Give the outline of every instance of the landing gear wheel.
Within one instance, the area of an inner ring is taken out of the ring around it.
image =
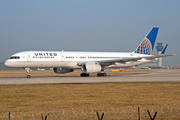
[[[97,73],[98,78],[99,77],[108,75],[105,73]]]
[[[25,68],[23,69],[27,72],[26,73],[28,79],[31,77],[29,73],[30,72],[30,68]]]
[[[85,73],[81,73],[80,76],[83,77],[89,77],[89,74]]]
[[[32,76],[28,75],[27,74],[27,78],[30,78]]]

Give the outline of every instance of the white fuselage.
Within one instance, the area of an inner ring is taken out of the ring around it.
[[[5,65],[9,67],[24,68],[58,68],[62,67],[72,69],[80,68],[82,67],[78,65],[78,63],[89,62],[93,62],[106,60],[123,59],[137,57],[144,57],[151,56],[153,55],[148,55],[135,53],[129,52],[104,52],[73,52],[55,51],[27,51],[23,52],[20,52],[13,55],[12,56],[12,57],[5,62]],[[105,67],[110,68],[122,68],[140,65],[143,64],[154,61],[152,60],[148,60],[142,59],[134,62],[116,63]]]

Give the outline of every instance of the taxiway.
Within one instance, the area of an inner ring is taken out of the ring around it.
[[[129,75],[108,76],[104,77],[97,77],[93,76],[91,77],[77,77],[73,76],[69,77],[65,76],[67,77],[60,76],[62,77],[53,76],[55,77],[33,77],[29,79],[25,78],[0,78],[0,85],[6,85],[23,84],[48,84],[53,83],[51,84],[58,83],[94,83],[111,82],[180,82],[180,70],[178,69],[176,70],[156,70],[153,72],[147,74]]]

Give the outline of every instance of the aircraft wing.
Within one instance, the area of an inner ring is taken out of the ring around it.
[[[156,58],[166,57],[173,56],[176,54],[173,54],[169,55],[161,55],[155,56],[141,57],[128,58],[122,59],[109,60],[103,61],[95,61],[101,65],[106,65],[104,66],[109,65],[111,65],[117,62],[118,63],[123,63],[132,61],[133,62],[137,62],[135,61],[143,59],[148,60],[152,60]]]
[[[98,61],[92,61],[90,62],[94,62],[104,66],[107,66],[112,65],[116,63],[120,63],[125,64],[127,62],[132,62],[130,61],[135,62],[142,59],[148,60],[152,60],[156,58],[166,57],[173,56],[176,54],[172,54],[170,55],[162,55],[154,56],[140,57],[127,58],[121,59],[106,60]],[[79,66],[80,64],[80,66],[86,63],[86,62],[82,63],[78,63]]]
[[[135,57],[133,58],[129,58],[119,59],[109,60],[97,61],[95,61],[101,65],[106,66],[115,64],[116,62],[124,64],[127,62],[140,60],[143,58],[141,57]]]

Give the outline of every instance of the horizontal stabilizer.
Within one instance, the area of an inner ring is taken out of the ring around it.
[[[144,57],[148,60],[149,58],[149,60],[157,58],[167,57],[171,56],[175,56],[177,54],[172,54],[168,55],[161,55],[149,57]]]

